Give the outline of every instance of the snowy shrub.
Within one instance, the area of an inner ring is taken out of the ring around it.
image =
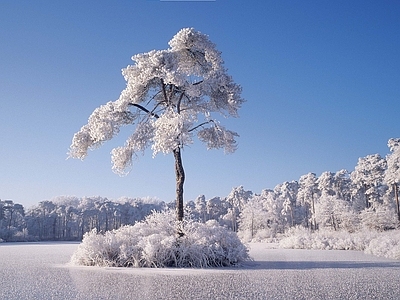
[[[284,238],[280,242],[280,247],[284,248],[303,249],[337,250],[353,250],[364,251],[365,253],[395,259],[400,259],[400,230],[380,231],[366,229],[356,232],[350,233],[346,231],[320,230],[313,232],[303,227],[296,227],[289,230]]]
[[[235,233],[221,226],[214,220],[203,223],[195,222],[190,220],[184,222],[180,229],[184,236],[176,237],[178,223],[174,222],[175,216],[172,211],[158,213],[154,212],[143,221],[139,222],[132,226],[125,226],[116,230],[98,233],[95,229],[85,235],[82,242],[71,258],[71,262],[77,265],[123,267],[195,267],[200,268],[209,267],[232,266],[249,259],[247,248],[243,245]]]
[[[365,253],[372,254],[372,255],[381,256],[394,259],[400,259],[400,230],[393,230],[391,231],[383,232],[378,235],[373,239],[370,242],[365,249]]]
[[[293,227],[288,230],[285,237],[281,239],[280,243],[280,247],[285,248],[301,249],[305,248],[309,248],[310,241],[311,239],[310,237],[311,231],[301,226],[295,226],[297,227]]]
[[[396,228],[398,223],[396,213],[391,209],[383,205],[375,204],[373,208],[365,209],[360,213],[361,222],[363,226],[369,229],[381,230],[390,229]]]
[[[276,228],[266,228],[264,229],[260,229],[255,232],[253,232],[249,230],[238,231],[238,235],[240,239],[244,242],[268,242],[268,243],[272,242],[276,242],[277,238],[277,233],[275,229]]]

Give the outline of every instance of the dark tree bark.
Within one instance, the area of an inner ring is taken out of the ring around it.
[[[184,215],[183,200],[183,190],[185,178],[185,175],[183,167],[180,148],[179,147],[173,151],[174,156],[175,160],[175,164],[176,184],[176,211],[177,221],[182,222],[183,220]],[[180,234],[181,236],[181,233],[177,233]]]
[[[396,203],[396,207],[398,219],[400,222],[400,214],[399,199],[398,190],[399,188],[397,183],[394,183],[393,185],[395,196]]]

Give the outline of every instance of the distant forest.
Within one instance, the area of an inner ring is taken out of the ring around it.
[[[400,164],[400,139],[392,139],[388,141],[391,152],[385,159],[378,154],[370,155],[359,159],[355,169],[351,172],[341,170],[335,173],[323,172],[319,177],[312,173],[301,176],[298,181],[285,182],[276,186],[273,190],[267,189],[258,194],[246,190],[241,186],[233,188],[227,197],[215,197],[207,200],[203,195],[185,203],[185,218],[190,218],[202,222],[215,219],[222,225],[238,233],[241,238],[248,241],[270,239],[294,226],[300,226],[314,230],[321,228],[328,228],[353,232],[363,228],[379,230],[390,230],[398,227],[400,218],[398,194],[398,188]],[[61,196],[49,201],[43,201],[26,211],[22,205],[9,200],[0,201],[0,241],[81,240],[85,233],[95,229],[99,232],[111,230],[143,220],[150,212],[175,208],[175,202],[168,203],[150,198],[122,198],[112,201],[102,197],[85,197]]]

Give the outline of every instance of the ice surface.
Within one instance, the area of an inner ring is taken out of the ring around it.
[[[355,251],[339,251],[276,249],[270,244],[251,244],[250,254],[255,259],[239,268],[205,269],[136,269],[81,267],[72,267],[67,264],[78,243],[10,243],[0,245],[0,299],[397,299],[400,288],[400,262],[376,257]]]

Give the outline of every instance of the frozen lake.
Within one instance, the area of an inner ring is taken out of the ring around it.
[[[400,299],[400,261],[379,258],[354,251],[335,251],[272,249],[266,244],[252,244],[251,255],[255,260],[239,268],[211,269],[127,269],[84,267],[72,267],[67,264],[78,243],[5,243],[0,245],[0,299]]]

